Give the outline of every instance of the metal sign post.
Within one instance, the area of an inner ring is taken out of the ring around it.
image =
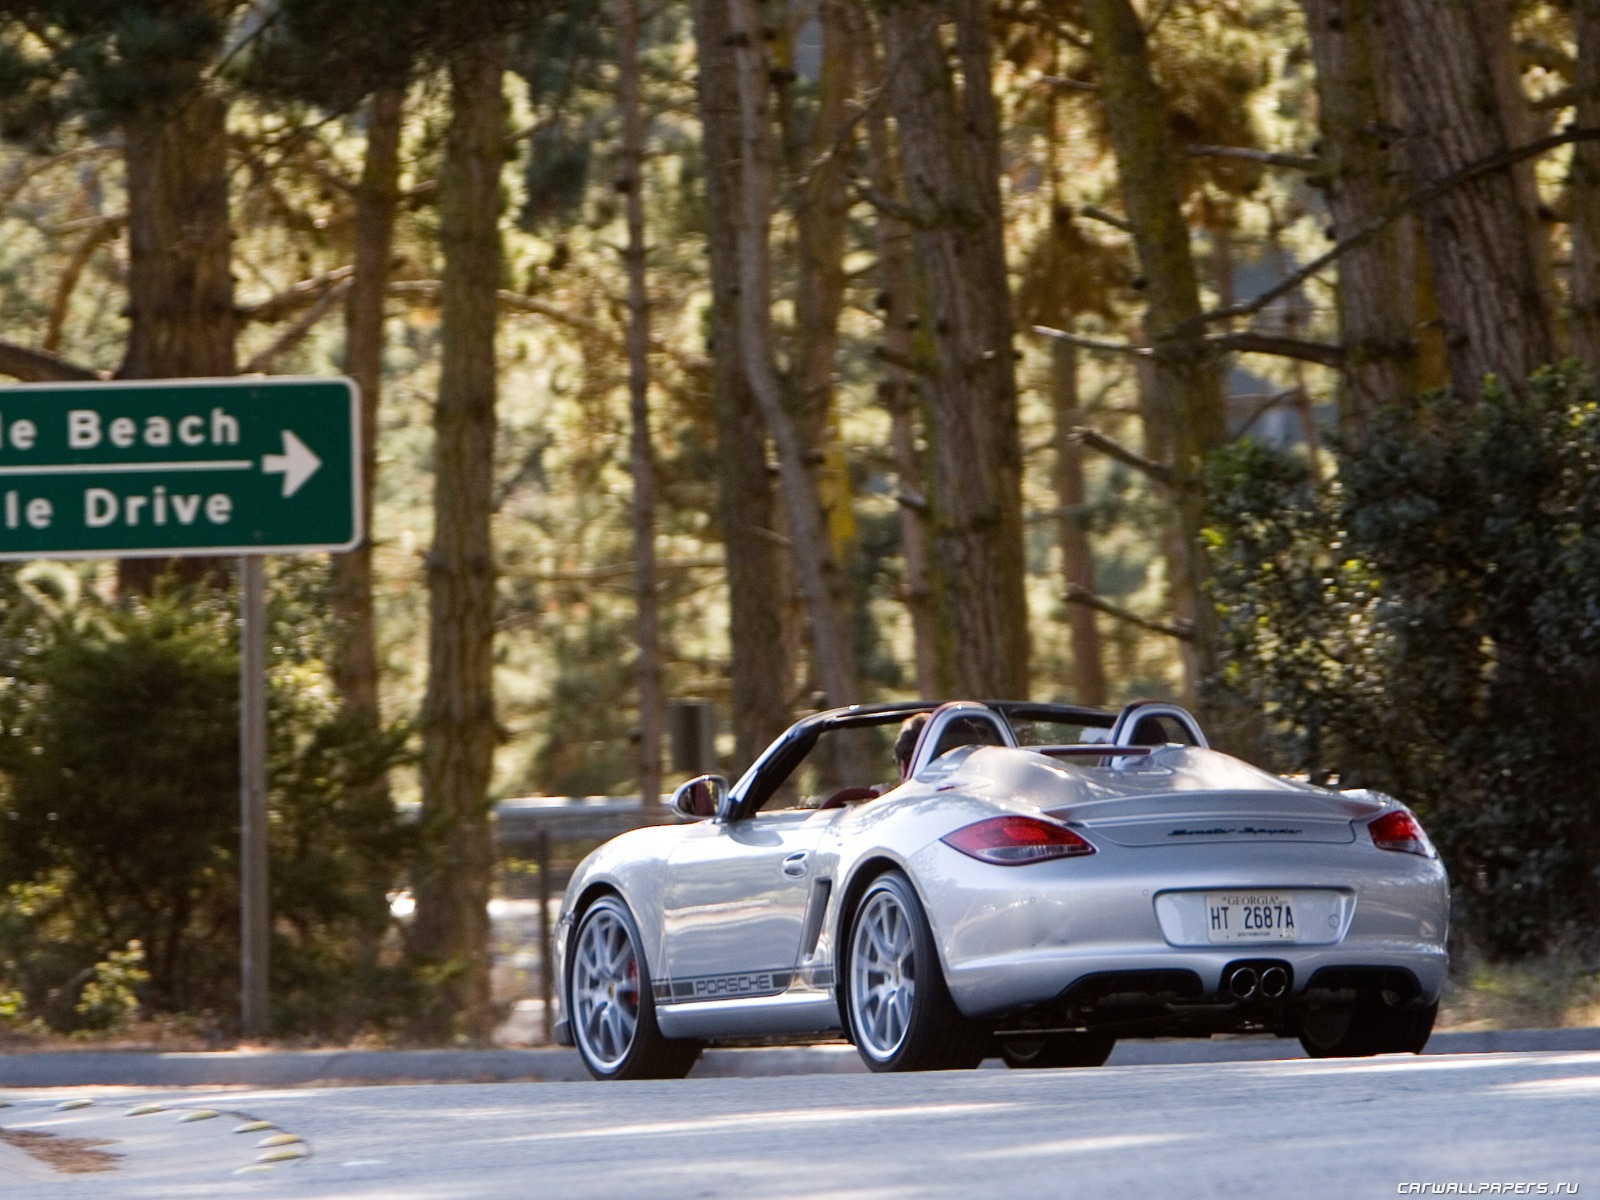
[[[265,599],[264,557],[249,554],[239,559],[240,597],[240,745],[241,767],[240,853],[241,919],[241,1032],[246,1036],[259,1036],[267,1027],[270,914],[269,910],[266,754],[267,722]]]
[[[266,654],[264,554],[349,550],[361,541],[359,406],[355,385],[346,379],[261,377],[0,387],[0,560],[240,555],[241,957],[241,1027],[248,1037],[266,1031],[269,935],[266,758]]]

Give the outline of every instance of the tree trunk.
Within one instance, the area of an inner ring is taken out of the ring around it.
[[[1320,165],[1315,181],[1327,197],[1335,237],[1358,230],[1405,195],[1409,184],[1390,137],[1381,131],[1394,125],[1395,114],[1386,110],[1379,0],[1302,0],[1315,64],[1319,115]],[[1380,405],[1405,401],[1417,393],[1414,285],[1407,275],[1413,226],[1409,217],[1389,223],[1378,235],[1340,257],[1338,290],[1341,337],[1345,359],[1340,426],[1349,434],[1360,434]]]
[[[645,151],[645,125],[640,93],[640,18],[638,0],[622,0],[619,26],[619,99],[623,129],[624,190],[626,199],[628,300],[629,317],[627,335],[630,405],[630,461],[633,489],[631,511],[635,567],[634,578],[639,706],[638,778],[642,803],[649,809],[660,805],[664,711],[655,538],[655,475],[649,420],[649,303],[647,289],[642,168]]]
[[[1201,313],[1198,281],[1165,123],[1166,104],[1153,78],[1144,29],[1129,0],[1086,0],[1085,6],[1105,111],[1116,155],[1122,191],[1148,300],[1145,325],[1154,353],[1151,404],[1172,445],[1177,533],[1170,551],[1171,602],[1177,616],[1190,622],[1194,637],[1185,647],[1188,696],[1198,698],[1203,682],[1217,670],[1215,615],[1206,596],[1207,561],[1201,539],[1204,520],[1202,473],[1206,456],[1227,440],[1223,384],[1220,366],[1195,338],[1176,336],[1174,332]]]
[[[1593,371],[1600,371],[1600,141],[1583,141],[1575,144],[1568,184],[1571,219],[1571,319],[1573,355]],[[1577,47],[1574,81],[1576,96],[1576,124],[1581,128],[1600,127],[1600,0],[1574,0],[1573,17]]]
[[[1021,513],[1021,470],[1012,319],[999,188],[999,119],[991,84],[989,10],[986,0],[905,0],[882,10],[891,106],[896,119],[920,277],[918,363],[927,411],[932,470],[929,504],[933,590],[939,622],[939,665],[944,694],[962,697],[1027,697],[1029,654]],[[955,22],[954,63],[962,78],[959,92],[940,26],[946,19]]]
[[[898,510],[904,568],[902,599],[910,615],[918,695],[932,700],[940,695],[935,615],[931,604],[922,460],[916,445],[916,403],[913,378],[906,364],[914,358],[913,331],[916,324],[916,292],[910,254],[910,232],[902,221],[888,211],[877,211],[875,221],[879,306],[884,324],[883,337],[884,376],[878,391],[891,417],[891,443],[900,500]],[[882,196],[904,202],[883,106],[876,104],[866,118],[872,187]],[[883,66],[876,53],[863,54],[866,91],[875,92],[882,88]],[[851,29],[863,46],[869,45],[870,27],[859,18]]]
[[[229,376],[235,372],[236,318],[233,293],[225,102],[196,80],[193,89],[166,104],[141,111],[124,123],[128,203],[130,333],[119,379]],[[183,583],[221,576],[215,560],[194,557],[182,559],[126,559],[118,562],[119,589],[147,594],[161,575],[172,573]]]
[[[1077,588],[1096,593],[1094,554],[1088,537],[1087,500],[1082,447],[1072,439],[1071,432],[1083,423],[1079,402],[1077,351],[1070,343],[1058,340],[1052,343],[1055,474],[1056,495],[1061,514],[1058,524],[1065,587],[1069,592]],[[1103,658],[1103,649],[1094,611],[1083,604],[1069,603],[1066,607],[1072,651],[1072,700],[1076,703],[1097,707],[1105,705],[1108,691]]]
[[[1450,187],[1420,211],[1454,385],[1462,395],[1475,395],[1490,372],[1512,386],[1556,357],[1551,318],[1530,242],[1515,173],[1509,166]],[[1508,150],[1509,142],[1488,51],[1473,0],[1391,0],[1386,9],[1395,84],[1406,107],[1406,147],[1417,186],[1435,185],[1468,165]]]
[[[1511,0],[1472,0],[1470,8],[1479,25],[1508,146],[1524,146],[1539,136],[1534,115],[1523,85],[1513,33],[1513,6]],[[1526,157],[1512,166],[1528,247],[1554,329],[1563,322],[1557,303],[1557,289],[1547,229],[1537,183],[1538,158]]]
[[[506,59],[505,41],[489,35],[450,57],[451,106],[441,186],[440,238],[443,249],[441,363],[435,422],[434,542],[429,557],[429,674],[422,716],[422,822],[427,849],[416,879],[417,913],[413,936],[416,954],[446,972],[438,1002],[422,1021],[432,1035],[486,1036],[491,1025],[488,903],[493,869],[488,793],[496,736],[492,654],[495,583],[491,527],[495,432],[497,292],[503,268],[499,222],[507,114],[502,82]]]
[[[788,725],[790,717],[785,682],[793,674],[781,649],[785,643],[781,547],[774,531],[774,506],[764,430],[744,364],[739,308],[738,209],[742,195],[741,143],[738,86],[730,41],[727,0],[693,0],[693,15],[698,53],[698,96],[703,135],[711,291],[711,381],[718,434],[718,504],[727,564],[730,652],[730,705],[738,765],[748,765]]]
[[[849,106],[855,74],[855,50],[850,23],[850,5],[844,0],[821,0],[818,9],[821,44],[821,69],[800,198],[794,213],[798,257],[795,302],[793,414],[806,458],[813,464],[836,563],[846,561],[853,539],[849,477],[832,408],[839,325],[846,283],[843,262],[849,206],[846,183],[853,164],[854,122]],[[842,612],[850,611],[843,572],[834,573],[834,602]]]
[[[748,379],[777,453],[793,559],[809,619],[816,674],[829,707],[858,701],[859,688],[848,628],[836,602],[833,564],[814,479],[805,460],[804,444],[784,403],[784,390],[775,365],[771,319],[770,236],[773,178],[773,155],[768,91],[770,75],[757,0],[730,0],[730,23],[740,105],[742,194],[739,212],[738,248],[741,348]]]
[[[331,675],[347,717],[372,734],[380,727],[379,672],[373,599],[372,526],[377,465],[377,430],[383,380],[385,305],[398,195],[399,153],[405,88],[395,87],[378,91],[369,99],[363,171],[356,197],[354,266],[345,312],[346,370],[359,389],[362,466],[361,497],[362,541],[350,552],[333,557],[332,605],[340,632],[332,657]]]

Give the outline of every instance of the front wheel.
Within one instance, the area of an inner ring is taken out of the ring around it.
[[[905,876],[893,870],[872,881],[858,907],[848,937],[846,1004],[851,1036],[868,1068],[876,1072],[890,1072],[971,1068],[980,1063],[986,1039],[956,1007],[943,978],[933,934],[915,890]]]
[[[585,1067],[597,1079],[683,1078],[698,1058],[702,1047],[697,1042],[667,1039],[659,1032],[648,967],[640,950],[641,940],[628,906],[616,895],[602,896],[586,909],[575,931],[568,981],[568,1009],[575,1040]]]
[[[1101,1033],[1089,1032],[1075,1032],[1028,1038],[1000,1038],[1000,1053],[1007,1066],[1015,1069],[1096,1067],[1106,1063],[1115,1045],[1115,1037]]]

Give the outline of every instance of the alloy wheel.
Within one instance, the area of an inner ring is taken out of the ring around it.
[[[572,969],[571,992],[575,1033],[585,1054],[604,1072],[622,1064],[632,1046],[638,1029],[640,1008],[640,976],[638,954],[630,931],[620,915],[607,906],[598,906],[589,913],[581,927]]]
[[[911,1022],[917,982],[914,939],[909,914],[894,894],[884,891],[872,895],[858,917],[852,945],[850,985],[853,1010],[858,1016],[856,1032],[865,1052],[882,1061],[893,1056],[904,1041]]]

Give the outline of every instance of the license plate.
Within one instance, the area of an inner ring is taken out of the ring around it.
[[[1211,943],[1256,942],[1290,942],[1300,940],[1300,927],[1295,910],[1293,892],[1214,892],[1206,894],[1208,932]]]

